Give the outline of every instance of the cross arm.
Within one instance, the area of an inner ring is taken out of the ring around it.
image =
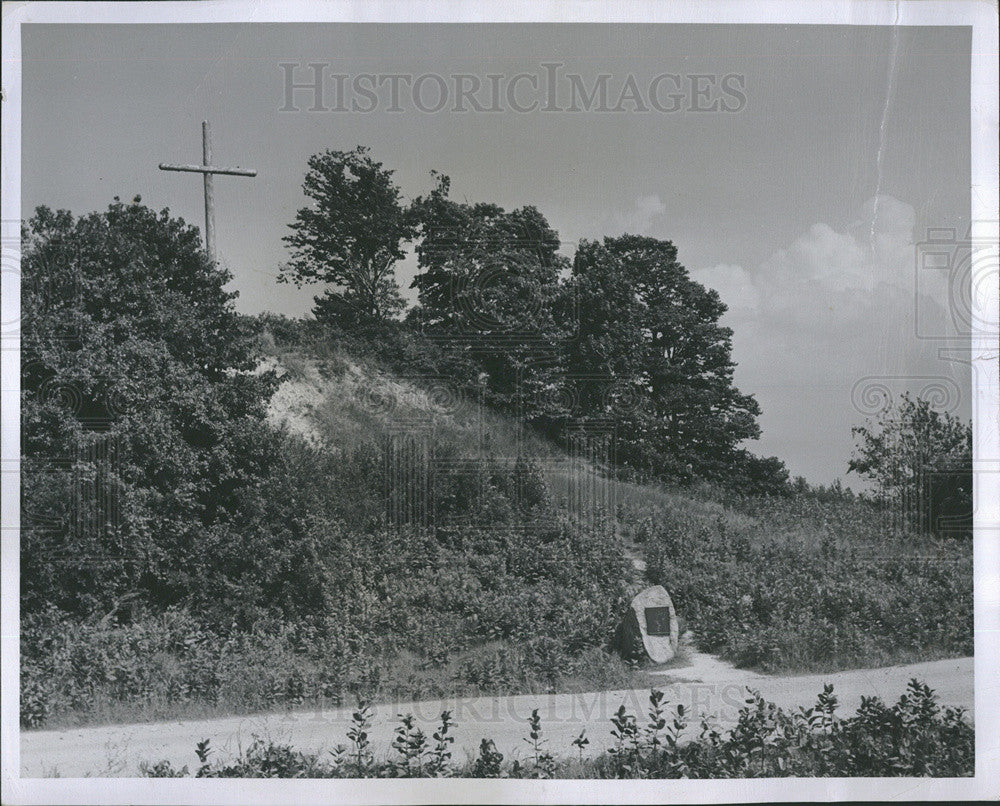
[[[253,177],[257,175],[257,171],[253,169],[230,168],[200,165],[186,165],[159,163],[159,169],[168,171],[199,172],[205,174],[221,174]]]

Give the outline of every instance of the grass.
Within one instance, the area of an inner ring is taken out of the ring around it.
[[[125,693],[107,684],[79,688],[66,697],[50,697],[44,720],[35,729],[56,730],[85,726],[202,719],[271,713],[278,711],[311,713],[352,702],[362,692],[372,703],[416,701],[487,695],[534,694],[640,688],[648,684],[646,673],[599,649],[583,654],[555,678],[541,677],[515,655],[496,667],[492,677],[486,672],[499,656],[512,655],[510,647],[498,642],[458,654],[440,667],[428,667],[424,658],[407,650],[387,658],[366,684],[359,678],[342,687],[330,684],[324,660],[307,659],[290,647],[277,650],[261,645],[258,652],[224,657],[210,669],[216,682],[212,688],[186,693],[180,690],[180,682],[194,677],[194,671],[178,663],[177,657],[164,654],[134,660],[144,668],[141,682]],[[29,706],[38,689],[33,679],[25,693]],[[476,669],[478,682],[468,682],[469,669]]]

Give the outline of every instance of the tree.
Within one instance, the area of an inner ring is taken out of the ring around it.
[[[409,313],[408,322],[424,333],[474,359],[487,378],[489,401],[531,419],[537,414],[558,370],[560,334],[553,311],[560,293],[559,276],[568,261],[558,254],[559,237],[536,207],[526,206],[509,212],[492,203],[465,204],[449,199],[450,178],[435,173],[436,185],[431,193],[412,202],[412,215],[420,236],[416,249],[420,269],[413,282],[419,293],[419,304]]]
[[[246,553],[234,538],[242,501],[266,473],[275,448],[265,421],[266,404],[276,383],[272,373],[255,373],[259,358],[254,334],[232,305],[236,294],[224,290],[231,276],[206,258],[198,231],[163,211],[158,214],[136,201],[128,205],[117,200],[104,212],[78,217],[41,206],[22,229],[21,411],[22,415],[22,607],[29,612],[52,604],[77,614],[110,613],[124,601],[137,598],[159,606],[194,596],[209,597],[203,577],[222,562],[219,552],[205,549],[225,532],[230,553]]]
[[[715,291],[709,290],[690,278],[671,242],[628,235],[581,243],[574,261],[572,283],[576,301],[576,338],[570,348],[568,369],[579,376],[609,376],[616,391],[587,405],[592,416],[614,417],[619,426],[618,452],[621,459],[643,471],[682,477],[690,472],[712,478],[724,478],[736,464],[746,465],[746,458],[736,452],[740,441],[759,437],[759,406],[751,396],[742,394],[733,384],[734,363],[731,358],[731,331],[717,323],[726,308]],[[762,478],[779,478],[780,469],[768,465]]]
[[[875,483],[877,497],[901,516],[908,525],[938,533],[971,536],[972,488],[972,425],[948,413],[935,410],[929,401],[914,398],[904,392],[900,400],[852,430],[856,443],[848,471],[864,476]]]
[[[312,283],[323,283],[329,286],[317,300],[314,312],[317,317],[342,326],[382,322],[397,315],[405,306],[394,274],[394,265],[406,255],[402,245],[412,237],[414,231],[397,187],[392,180],[392,172],[371,158],[367,147],[359,146],[348,152],[329,150],[309,158],[303,191],[311,200],[310,206],[301,208],[290,226],[292,233],[283,239],[292,250],[291,261],[280,272],[279,281],[295,283],[299,287]]]
[[[727,475],[732,487],[747,495],[788,495],[793,489],[789,481],[789,472],[783,461],[776,457],[759,457],[744,449],[735,451],[732,469]],[[802,492],[801,486],[798,491]]]
[[[620,421],[637,410],[631,403],[640,405],[649,392],[643,385],[643,356],[640,347],[644,338],[640,307],[637,303],[633,281],[618,260],[600,242],[583,240],[574,257],[572,275],[567,283],[559,313],[570,336],[565,348],[568,377],[575,385],[573,398],[581,414],[600,417],[614,416]]]

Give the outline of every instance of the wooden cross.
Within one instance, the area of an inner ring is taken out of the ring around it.
[[[160,163],[159,168],[166,171],[177,171],[202,173],[204,178],[205,218],[205,231],[206,249],[210,258],[214,264],[216,258],[215,247],[213,174],[221,174],[253,177],[257,175],[257,171],[253,169],[246,169],[219,167],[211,165],[212,155],[210,125],[208,121],[203,121],[202,125],[203,135],[203,165],[184,165]]]

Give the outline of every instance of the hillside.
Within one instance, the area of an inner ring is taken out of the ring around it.
[[[334,454],[345,454],[364,446],[381,445],[391,435],[427,432],[442,451],[478,458],[497,456],[513,461],[519,456],[530,458],[543,472],[551,496],[565,507],[570,495],[587,496],[587,504],[593,507],[619,502],[637,506],[666,506],[678,512],[721,519],[735,526],[758,525],[758,520],[714,500],[719,491],[710,489],[699,495],[651,483],[644,484],[616,479],[613,469],[599,467],[585,457],[568,455],[564,449],[529,428],[462,395],[447,381],[415,375],[401,378],[371,358],[359,359],[337,348],[322,357],[275,346],[271,341],[268,356],[258,371],[274,370],[281,381],[268,407],[268,422],[283,427],[311,445]]]
[[[609,642],[631,596],[647,584],[664,584],[689,628],[685,652],[670,665],[681,679],[693,673],[699,657],[767,673],[834,671],[965,656],[972,654],[971,544],[893,530],[878,510],[853,496],[806,493],[754,498],[706,484],[685,487],[615,480],[615,470],[585,455],[573,455],[502,414],[454,392],[446,377],[400,373],[353,341],[306,348],[265,338],[265,359],[256,374],[279,376],[266,416],[274,430],[275,472],[263,500],[279,507],[256,539],[272,559],[257,558],[244,534],[236,546],[250,564],[221,601],[241,602],[248,591],[295,603],[299,613],[256,610],[237,622],[229,605],[216,612],[191,600],[158,613],[137,611],[127,618],[66,622],[57,612],[34,615],[22,625],[22,725],[46,727],[265,712],[278,708],[339,707],[360,698],[389,700],[632,689],[663,681],[638,659],[621,658]]]
[[[627,590],[663,583],[671,592],[700,649],[717,653],[737,665],[774,673],[828,671],[969,655],[972,651],[971,545],[894,528],[892,515],[850,494],[825,496],[747,497],[707,484],[684,488],[616,479],[615,471],[566,452],[507,418],[417,377],[402,380],[376,363],[355,361],[343,353],[322,360],[276,350],[273,358],[283,380],[268,412],[273,421],[329,446],[377,443],[393,433],[431,426],[435,444],[449,454],[455,451],[467,456],[526,456],[541,469],[549,495],[557,508],[611,538],[635,568]]]

